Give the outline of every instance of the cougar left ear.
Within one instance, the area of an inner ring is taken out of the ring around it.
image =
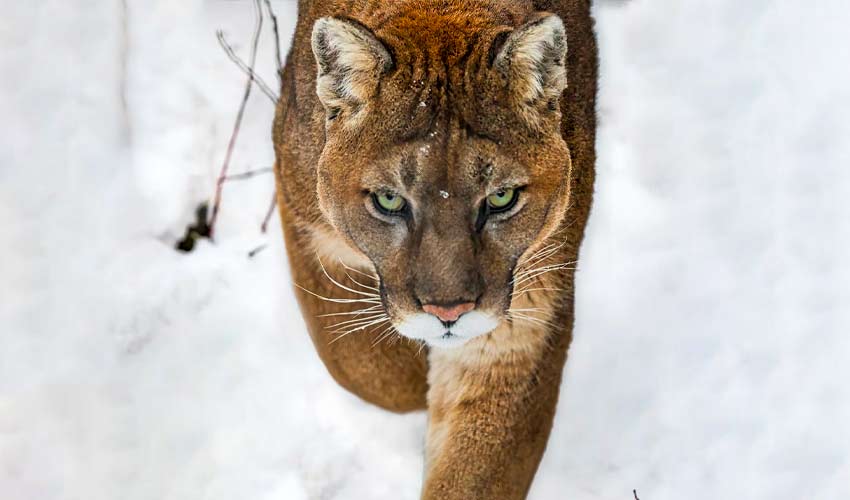
[[[492,61],[493,68],[502,73],[507,80],[510,92],[518,104],[535,106],[540,103],[550,104],[557,101],[567,85],[566,68],[567,41],[564,25],[561,19],[553,14],[542,14],[540,17],[520,27],[501,40],[502,44]]]
[[[317,19],[314,25],[312,35],[312,48],[318,66],[317,85],[317,95],[328,112],[329,118],[333,118],[343,111],[355,108],[364,103],[376,91],[379,80],[383,74],[390,70],[393,64],[391,55],[387,49],[374,35],[369,29],[355,22],[329,17]]]

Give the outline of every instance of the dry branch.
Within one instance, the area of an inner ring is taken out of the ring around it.
[[[271,167],[257,169],[245,171],[238,174],[229,175],[225,177],[225,182],[242,180],[249,179],[255,176],[273,172],[273,168]]]
[[[251,250],[248,254],[248,258],[253,258],[258,254],[264,250],[268,246],[267,244],[263,244]]]
[[[256,21],[250,56],[250,62],[249,67],[252,71],[247,80],[244,93],[236,118],[231,136],[226,153],[217,182],[212,214],[209,225],[209,235],[210,239],[214,239],[215,233],[215,226],[220,208],[223,187],[226,180],[229,165],[239,132],[246,107],[255,79],[253,75],[253,69],[255,66],[258,44],[263,22],[263,15],[260,3],[260,0],[254,0]]]
[[[230,59],[248,78],[221,169],[217,181],[211,216],[209,220],[208,231],[208,237],[214,240],[214,231],[221,205],[224,184],[229,181],[248,179],[260,174],[272,172],[273,168],[263,168],[232,175],[228,175],[229,166],[241,126],[248,99],[254,84],[276,105],[279,97],[263,79],[256,73],[255,68],[257,52],[264,19],[263,5],[260,0],[254,0],[254,9],[256,21],[248,64],[236,54],[233,48],[227,41],[224,34],[220,29],[217,33],[217,38],[220,45]],[[265,7],[271,20],[275,41],[276,68],[279,86],[282,78],[282,60],[278,22],[270,0],[264,0]],[[277,203],[276,196],[273,196],[261,226],[261,232],[265,234]]]
[[[248,66],[235,52],[230,44],[226,41],[224,33],[219,30],[217,36],[219,43],[228,57],[233,62],[251,79],[255,82],[262,92],[271,100],[274,105],[278,100],[278,96],[258,74],[254,71],[253,66]]]
[[[280,39],[277,18],[272,8],[270,0],[265,0],[265,4],[272,23],[273,30],[275,37],[276,63],[278,79],[280,80],[282,75],[282,66],[283,68],[280,43]]]
[[[265,216],[261,225],[261,231],[264,235],[267,231],[268,225],[276,207],[277,201],[276,192],[274,192],[270,204],[268,208]]]
[[[268,14],[271,20],[275,39],[275,47],[277,74],[279,87],[282,85],[283,65],[280,42],[280,37],[277,18],[271,5],[271,0],[265,0],[265,4],[267,8]],[[276,191],[272,195],[272,200],[268,209],[265,217],[261,226],[261,231],[264,235],[267,231],[268,225],[277,204],[277,200]]]

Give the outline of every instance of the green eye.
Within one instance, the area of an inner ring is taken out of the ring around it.
[[[518,198],[518,191],[510,187],[509,189],[503,189],[496,192],[487,197],[487,203],[491,213],[505,212],[511,209],[515,205]]]
[[[390,193],[384,193],[382,194],[373,194],[373,199],[376,206],[381,212],[388,214],[396,214],[404,209],[406,205],[406,202],[404,198],[396,194]]]

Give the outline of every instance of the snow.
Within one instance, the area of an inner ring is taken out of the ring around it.
[[[5,124],[0,146],[0,493],[8,499],[418,499],[425,415],[391,415],[361,402],[333,383],[313,351],[293,297],[278,221],[264,237],[258,229],[274,187],[268,175],[227,185],[217,241],[184,256],[171,249],[199,202],[210,197],[245,81],[217,45],[214,32],[221,26],[239,54],[246,55],[253,21],[249,2],[140,0],[88,4],[47,0],[7,4],[0,26],[0,108]],[[530,497],[534,499],[630,499],[634,488],[643,500],[742,498],[842,498],[850,495],[850,335],[850,268],[845,257],[850,246],[850,124],[847,10],[843,0],[812,3],[732,0],[660,2],[602,2],[596,7],[602,62],[597,196],[578,275],[577,323],[555,428]],[[235,172],[271,165],[271,103],[259,92],[253,93],[232,165]],[[286,42],[295,22],[294,2],[275,2]],[[259,59],[265,80],[274,81],[273,51],[268,32]],[[265,243],[267,247],[250,259],[247,253]]]

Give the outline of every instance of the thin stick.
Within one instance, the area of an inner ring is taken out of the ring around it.
[[[272,167],[262,168],[253,170],[249,170],[241,173],[226,176],[225,181],[237,181],[242,180],[249,179],[255,176],[263,174],[270,173],[274,171]]]
[[[281,52],[279,31],[277,18],[272,8],[270,0],[265,0],[265,2],[269,16],[272,22],[273,30],[275,37],[276,60],[278,79],[280,80],[282,76],[282,65],[283,67]]]
[[[219,43],[228,57],[233,62],[250,78],[254,81],[263,93],[276,105],[278,97],[275,93],[262,78],[237,55],[235,53],[231,45],[226,41],[224,33],[221,31],[217,31],[217,36]]]
[[[209,225],[209,238],[214,241],[214,233],[221,202],[222,192],[228,170],[229,165],[239,132],[246,107],[253,85],[254,80],[253,76],[249,76],[246,84],[244,93],[236,118],[231,136],[226,153],[217,182],[212,214]],[[250,56],[250,68],[253,70],[256,61],[256,57],[263,20],[263,16],[260,3],[260,0],[255,0],[256,23]]]
[[[267,244],[263,244],[255,248],[248,253],[248,258],[253,258],[267,247]]]
[[[282,81],[283,65],[277,16],[272,8],[270,0],[265,0],[265,4],[272,23],[273,31],[275,39],[275,49],[277,74],[279,85]],[[261,226],[261,233],[265,234],[272,216],[277,205],[277,197],[275,191],[265,217]],[[277,98],[274,103],[277,104]]]
[[[273,215],[277,204],[277,199],[276,192],[273,192],[271,203],[270,203],[265,216],[261,225],[261,233],[264,234],[267,232],[268,226]]]

